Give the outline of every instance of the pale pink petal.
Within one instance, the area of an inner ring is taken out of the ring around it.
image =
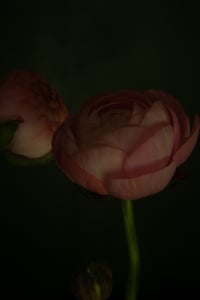
[[[106,134],[99,138],[99,142],[105,144],[109,145],[111,147],[117,148],[123,151],[129,151],[135,145],[143,142],[146,137],[150,134],[148,129],[143,127],[133,126],[135,125],[130,125],[122,128],[118,128],[108,133],[104,132]]]
[[[91,143],[91,135],[94,142],[95,140],[95,136],[107,131],[107,133],[110,128],[114,128],[119,123],[119,119],[121,119],[120,122],[122,124],[126,123],[126,119],[130,117],[133,105],[133,101],[129,99],[127,101],[123,101],[121,98],[115,97],[111,94],[107,94],[102,96],[93,98],[88,101],[92,105],[90,106],[84,105],[80,113],[78,114],[76,130],[78,144],[81,145]]]
[[[111,147],[117,148],[123,151],[130,152],[132,152],[152,136],[158,131],[164,127],[165,127],[169,124],[164,123],[160,123],[155,125],[150,128],[131,125],[120,128],[118,128],[115,130],[111,131],[108,133],[105,132],[105,134],[101,136],[99,136],[98,142],[104,144],[108,145]]]
[[[139,176],[142,174],[151,173],[160,169],[167,165],[171,156],[172,152],[173,144],[173,131],[171,126],[165,126],[159,130],[153,135],[147,139],[132,152],[126,159],[124,163],[123,171],[125,177],[134,177]]]
[[[114,196],[114,197],[126,200],[134,200],[148,196],[159,192],[165,188],[173,176],[176,170],[176,166],[175,162],[171,162],[171,164],[164,168],[160,170],[153,173],[146,174],[146,175],[134,178],[127,179],[119,178],[107,178],[106,182],[106,186],[108,191],[110,195]]]
[[[104,184],[93,175],[82,169],[72,157],[69,153],[73,153],[77,147],[72,136],[70,136],[67,125],[67,120],[66,123],[61,126],[57,131],[54,136],[52,145],[53,153],[54,158],[57,164],[66,176],[70,178],[74,182],[94,192],[101,194],[107,194]],[[67,136],[65,135],[67,132]]]
[[[138,103],[134,103],[134,104],[133,108],[132,113],[128,121],[128,124],[133,125],[137,125],[142,121],[144,117],[145,109]]]
[[[106,112],[99,114],[100,126],[106,128],[110,128],[114,129],[121,126],[127,125],[128,120],[131,118],[133,108],[133,104],[131,102],[131,106],[127,108],[123,108],[113,107],[111,110],[107,110]]]
[[[103,182],[97,178],[92,174],[89,173],[80,167],[74,159],[70,156],[63,152],[62,153],[61,157],[60,155],[61,160],[57,162],[59,166],[66,176],[67,176],[71,179],[76,183],[93,192],[106,195],[107,194],[108,194],[107,190]]]
[[[168,109],[171,117],[171,121],[173,129],[174,141],[173,149],[173,153],[175,153],[179,147],[181,142],[181,129],[180,124],[176,115],[171,107],[166,108]]]
[[[115,129],[115,128],[124,127],[129,121],[133,113],[135,119],[130,123],[138,123],[138,117],[141,121],[141,110],[146,110],[151,103],[146,95],[141,92],[129,91],[122,91],[118,93],[113,93],[96,96],[90,99],[85,104],[82,108],[78,116],[76,129],[77,141],[78,145],[82,147],[85,143],[87,145],[97,141],[99,137]],[[136,108],[137,105],[140,106],[140,116],[134,114],[134,107]]]
[[[35,117],[20,123],[13,137],[11,142],[8,146],[7,149],[16,154],[22,155],[31,158],[36,158],[41,157],[51,151],[52,147],[52,141],[55,130],[55,122],[48,120],[45,116],[41,117],[35,116]]]
[[[122,163],[125,153],[122,151],[118,149],[110,147],[106,145],[97,144],[96,147],[90,148],[84,151],[80,151],[73,155],[73,157],[72,157],[77,163],[80,167],[89,173],[92,174],[97,178],[103,180],[103,179],[108,172],[114,172],[120,168],[121,168]]]
[[[81,115],[82,113],[87,111],[88,116],[101,107],[105,106],[110,103],[118,103],[122,102],[130,103],[134,103],[139,102],[137,103],[143,104],[144,108],[151,104],[151,100],[142,92],[130,90],[123,90],[116,93],[107,93],[98,95],[91,98],[87,101],[85,103],[82,107],[81,111]]]
[[[200,126],[199,117],[200,116],[196,115],[194,121],[194,123],[191,135],[188,137],[184,143],[178,150],[175,154],[173,158],[177,165],[178,166],[185,162],[190,155],[194,148],[197,142],[199,134]]]
[[[39,121],[37,120],[34,124],[26,122],[27,123],[21,123],[18,127],[11,142],[8,146],[7,149],[16,154],[23,155],[30,158],[36,158],[44,156],[46,154],[51,151],[51,143],[53,135],[53,132],[47,129],[48,128],[46,124],[43,124],[43,120]]]
[[[0,122],[11,121],[19,118],[22,121],[19,125],[10,144],[7,148],[14,153],[22,155],[31,158],[38,158],[48,153],[51,149],[52,138],[55,131],[60,124],[67,116],[67,110],[62,98],[58,94],[55,89],[50,86],[46,80],[36,73],[23,71],[11,71],[0,81]]]
[[[150,98],[153,101],[161,101],[167,107],[169,107],[170,106],[174,111],[178,118],[180,124],[182,136],[186,137],[189,136],[190,130],[188,119],[188,118],[181,105],[176,99],[176,98],[169,94],[160,90],[149,90],[145,92]]]
[[[106,113],[111,111],[112,108],[116,109],[116,108],[123,111],[127,109],[131,110],[132,109],[134,104],[139,104],[143,109],[147,109],[151,104],[151,100],[142,92],[134,91],[130,90],[126,91],[127,90],[123,91],[119,91],[118,93],[110,93],[98,95],[90,99],[83,105],[81,110],[80,113],[81,118],[88,120],[90,117],[90,119],[94,119],[101,115],[102,113]]]
[[[141,123],[140,122],[140,126],[144,126],[148,127],[156,124],[164,122],[165,123],[169,123],[170,125],[170,120],[168,112],[165,107],[160,101],[155,101],[149,109],[145,114]]]

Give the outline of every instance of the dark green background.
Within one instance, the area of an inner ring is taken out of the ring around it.
[[[100,92],[115,91],[122,89],[145,89],[152,88],[166,90],[177,97],[191,117],[200,110],[199,94],[200,66],[199,55],[200,51],[198,9],[194,4],[174,1],[172,5],[167,1],[131,2],[102,1],[73,1],[11,1],[1,6],[0,27],[0,74],[15,68],[33,70],[45,75],[64,97],[70,111],[75,112],[88,97]],[[17,168],[2,160],[0,164],[2,241],[1,272],[3,276],[0,292],[3,300],[12,295],[18,296],[22,299],[40,299],[72,299],[68,287],[68,282],[74,269],[82,260],[95,257],[107,260],[112,266],[114,274],[114,286],[112,299],[123,299],[123,291],[128,265],[125,239],[119,200],[101,201],[86,199],[59,170],[53,162],[46,166],[30,168]],[[200,207],[199,176],[200,164],[198,143],[191,157],[181,168],[186,175],[184,179],[157,195],[134,202],[136,223],[142,263],[141,274],[140,299],[198,299],[200,295],[199,287],[200,253],[200,228],[199,213]]]

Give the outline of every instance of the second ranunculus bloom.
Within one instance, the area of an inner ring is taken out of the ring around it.
[[[195,116],[193,128],[190,131],[190,123],[188,117],[180,104],[175,98],[164,92],[155,90],[149,90],[144,92],[130,91],[122,91],[118,93],[106,94],[94,97],[86,103],[78,114],[69,117],[57,131],[53,140],[53,153],[58,165],[71,180],[80,185],[93,192],[104,195],[108,194],[121,199],[136,199],[157,193],[166,187],[174,175],[176,168],[186,160],[191,153],[197,141],[199,130],[199,116]]]
[[[7,73],[0,81],[0,126],[9,122],[15,121],[19,121],[19,125],[13,135],[12,139],[6,148],[12,153],[33,159],[43,157],[51,151],[53,134],[63,121],[67,118],[68,114],[67,108],[62,98],[56,90],[49,84],[47,80],[35,72],[16,70]]]

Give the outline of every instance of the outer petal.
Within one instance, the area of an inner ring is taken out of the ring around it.
[[[99,138],[99,142],[110,146],[111,147],[117,148],[127,152],[134,147],[143,142],[146,137],[150,135],[149,130],[148,128],[140,127],[132,125],[131,125],[126,126],[121,128],[118,128],[108,133]]]
[[[123,90],[116,93],[107,93],[98,95],[91,98],[87,101],[85,103],[82,107],[81,114],[87,111],[88,115],[89,115],[100,108],[101,107],[105,106],[110,103],[128,102],[139,103],[143,105],[143,106],[147,108],[152,102],[150,98],[144,93],[139,91],[129,90]]]
[[[179,121],[176,115],[171,107],[166,108],[168,109],[171,116],[171,121],[173,129],[174,138],[173,153],[175,153],[179,147],[181,142],[181,130]]]
[[[117,178],[107,178],[106,184],[109,194],[115,197],[120,198],[126,200],[134,200],[148,196],[159,192],[166,187],[169,182],[173,176],[176,170],[176,166],[175,162],[171,162],[171,164],[164,168],[156,172],[147,174],[143,176],[138,177],[129,179]]]
[[[101,136],[99,134],[98,142],[102,144],[107,145],[110,147],[116,148],[120,150],[128,152],[132,152],[138,147],[142,144],[153,135],[164,127],[168,126],[168,123],[159,123],[154,126],[147,128],[149,127],[131,125],[125,126],[121,128],[116,128],[116,129],[109,132],[104,132],[106,133]]]
[[[51,144],[53,133],[48,127],[48,121],[47,123],[45,119],[41,119],[39,120],[35,120],[35,122],[22,122],[17,129],[11,142],[7,148],[10,151],[17,154],[23,155],[30,158],[37,158],[42,156],[49,152],[51,149]]]
[[[98,180],[94,175],[90,174],[78,165],[77,161],[73,157],[76,153],[80,153],[73,134],[70,130],[70,123],[73,122],[73,117],[70,116],[65,122],[56,132],[53,139],[52,146],[53,151],[53,155],[57,164],[64,174],[68,177],[74,182],[90,190],[100,194],[107,194],[107,191],[102,181]]]
[[[90,148],[84,151],[79,151],[75,154],[71,158],[83,169],[87,172],[91,174],[92,174],[99,179],[103,180],[105,176],[108,172],[115,172],[120,169],[122,165],[123,159],[125,155],[124,151],[122,151],[113,147],[110,147],[106,145],[97,144],[96,147]]]
[[[58,128],[53,137],[52,144],[52,152],[55,160],[59,167],[63,170],[65,174],[73,180],[67,172],[67,168],[64,168],[65,155],[66,156],[70,156],[74,154],[74,153],[78,151],[78,147],[77,147],[75,139],[72,132],[71,131],[69,125],[72,118],[71,116]]]
[[[190,155],[196,145],[199,134],[200,126],[199,116],[197,115],[196,114],[194,121],[194,123],[191,135],[187,138],[185,142],[178,150],[175,154],[173,158],[177,165],[178,166],[185,162]]]
[[[181,130],[181,136],[184,138],[189,136],[190,130],[189,125],[188,118],[183,109],[180,103],[171,95],[167,93],[160,90],[149,90],[145,92],[150,98],[153,101],[162,101],[163,104],[167,106],[165,107],[171,107],[177,116],[178,119],[180,124]]]
[[[121,91],[117,93],[112,93],[104,94],[97,96],[93,97],[86,102],[83,106],[79,114],[78,121],[77,130],[78,144],[82,145],[84,142],[83,136],[91,136],[91,126],[96,127],[94,126],[100,127],[99,132],[103,126],[108,133],[109,128],[113,127],[111,123],[112,123],[112,115],[110,119],[111,111],[116,112],[121,110],[122,115],[127,115],[127,119],[131,119],[132,111],[134,116],[134,105],[138,104],[143,110],[147,109],[151,105],[151,101],[143,92],[131,91]],[[104,124],[104,119],[106,119],[106,115],[108,115],[108,120],[107,124],[110,125],[106,127],[106,125],[100,123],[103,122]],[[119,127],[118,122],[114,121],[114,125]],[[93,141],[95,137],[93,136],[94,132],[92,133]],[[128,113],[130,110],[130,114]]]
[[[66,107],[63,100],[52,86],[43,78],[40,75],[33,72],[19,71],[11,71],[0,81],[0,122],[3,122],[18,119],[22,120],[16,131],[11,143],[7,148],[14,153],[31,158],[38,158],[48,153],[51,149],[51,144],[53,135],[58,126],[64,121],[68,114]]]
[[[170,159],[172,153],[173,143],[173,132],[172,127],[169,125],[161,128],[151,136],[144,141],[144,143],[135,148],[135,149],[127,158],[124,163],[124,173],[126,177],[135,177],[140,175],[154,172],[166,166]]]
[[[64,173],[66,175],[72,179],[72,181],[73,181],[89,190],[94,192],[97,193],[106,195],[108,192],[103,182],[97,178],[92,174],[89,173],[80,167],[74,159],[70,156],[63,152],[61,152],[60,160],[58,164]]]
[[[165,107],[160,101],[157,101],[153,103],[149,110],[147,110],[141,123],[140,122],[140,126],[144,126],[148,127],[161,123],[169,123],[170,125],[170,120],[168,112]]]

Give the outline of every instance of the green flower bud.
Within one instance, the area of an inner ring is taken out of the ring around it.
[[[94,261],[90,261],[82,266],[73,279],[72,286],[72,291],[74,296],[79,300],[104,300],[108,299],[111,294],[112,290],[112,271],[110,267],[107,263],[103,262]]]

